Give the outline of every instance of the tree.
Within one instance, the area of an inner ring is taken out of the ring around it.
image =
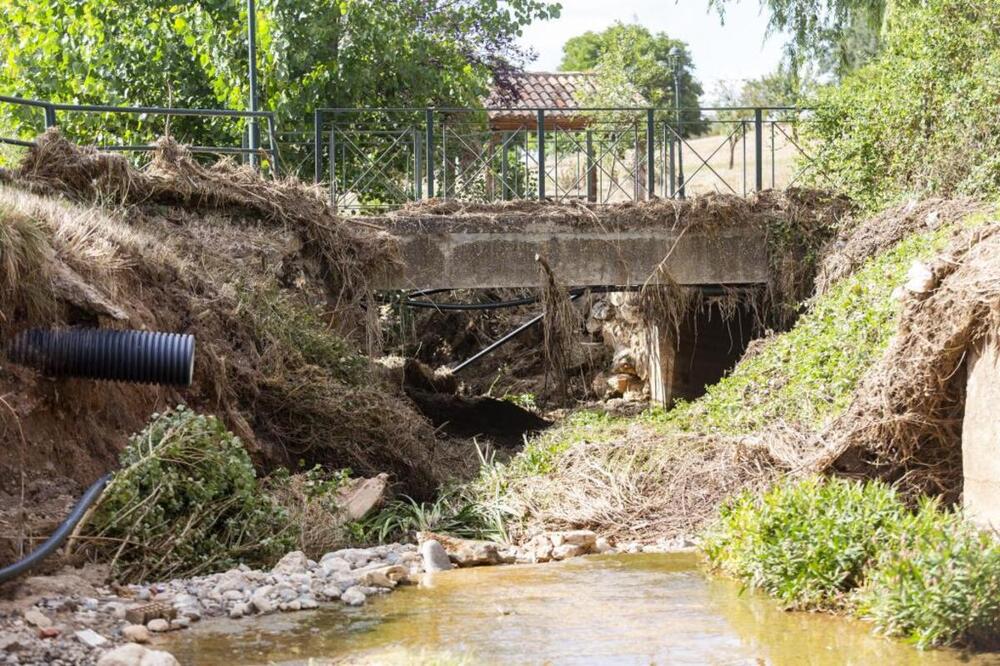
[[[697,135],[708,128],[698,109],[703,86],[693,76],[693,64],[686,44],[663,33],[652,33],[644,26],[619,22],[601,32],[588,32],[568,40],[563,47],[563,59],[559,68],[564,71],[596,71],[598,75],[598,91],[592,101],[615,106],[635,106],[636,96],[640,97],[647,105],[672,107],[674,103],[674,75],[670,59],[671,54],[678,54],[683,130],[685,136]]]
[[[714,92],[715,103],[720,107],[732,107],[716,113],[716,118],[722,126],[722,131],[729,136],[728,142],[729,152],[729,169],[734,167],[736,146],[743,137],[732,133],[735,122],[753,119],[753,111],[742,109],[746,107],[795,107],[801,105],[816,88],[815,78],[783,62],[773,72],[751,80],[742,81],[737,83],[719,82]],[[788,119],[795,121],[794,117]]]
[[[502,85],[506,74],[527,62],[529,55],[515,43],[524,25],[558,15],[559,4],[535,0],[260,0],[258,10],[258,46],[262,108],[274,110],[285,124],[300,125],[316,106],[405,106],[477,104],[494,78]],[[19,0],[0,0],[0,92],[68,103],[147,105],[242,109],[247,107],[246,4],[241,0]],[[190,141],[238,140],[240,129],[225,121],[175,121],[174,130],[186,127]],[[141,118],[129,124],[98,117],[87,120],[88,139],[150,137],[136,128]],[[30,121],[26,111],[14,119],[24,126]]]
[[[839,79],[872,59],[880,49],[882,25],[894,0],[760,0],[761,7],[770,11],[769,33],[789,32],[792,38],[786,48],[789,67],[798,67],[808,60],[820,66],[822,72],[831,74]],[[726,7],[735,0],[708,0],[709,6],[715,8],[724,21]]]

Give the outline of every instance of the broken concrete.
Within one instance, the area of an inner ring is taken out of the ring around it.
[[[1000,530],[1000,422],[997,418],[997,407],[1000,403],[1000,350],[996,343],[982,345],[969,353],[967,393],[962,435],[963,473],[964,478],[963,503],[970,519],[985,529]]]

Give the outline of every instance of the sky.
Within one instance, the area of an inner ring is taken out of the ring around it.
[[[673,38],[683,40],[689,45],[696,69],[695,73],[705,89],[704,103],[712,102],[712,92],[718,81],[730,82],[755,78],[774,70],[781,58],[784,39],[781,34],[765,39],[768,16],[757,0],[739,0],[729,5],[724,26],[714,10],[708,11],[708,0],[560,0],[563,8],[559,19],[535,23],[525,29],[520,44],[533,48],[540,57],[528,66],[529,70],[556,70],[561,60],[563,44],[570,38],[590,30],[599,31],[618,21],[640,23],[654,32],[663,31]]]

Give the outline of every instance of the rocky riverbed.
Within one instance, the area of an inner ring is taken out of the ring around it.
[[[315,609],[324,604],[362,605],[373,596],[388,593],[399,585],[420,582],[422,576],[460,567],[562,560],[586,554],[612,552],[660,552],[693,546],[684,538],[652,545],[622,544],[618,549],[589,531],[579,530],[537,535],[522,546],[507,546],[485,541],[474,541],[427,533],[419,534],[419,544],[395,544],[337,550],[313,560],[298,551],[287,554],[269,571],[242,566],[221,573],[155,584],[92,588],[93,594],[45,594],[30,606],[0,613],[0,664],[97,664],[101,666],[171,666],[178,663],[170,654],[155,647],[161,634],[185,629],[197,622],[219,617],[238,618]]]

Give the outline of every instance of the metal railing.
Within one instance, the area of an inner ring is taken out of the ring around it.
[[[798,127],[808,111],[789,107],[707,107],[699,109],[700,120],[678,120],[674,108],[583,108],[511,108],[320,108],[314,114],[313,179],[329,188],[331,199],[339,209],[355,212],[376,211],[431,197],[481,201],[499,201],[524,198],[604,203],[680,197],[712,190],[739,194],[794,185],[813,165],[798,135]],[[710,132],[693,135],[707,125]]]
[[[276,120],[274,112],[262,111],[255,112],[218,109],[193,109],[183,108],[68,104],[26,99],[8,96],[0,96],[0,105],[9,105],[22,110],[38,109],[42,115],[42,128],[61,127],[75,116],[107,116],[115,119],[116,123],[124,122],[123,118],[138,119],[141,123],[152,118],[162,118],[167,131],[173,118],[187,118],[236,121],[243,126],[229,134],[241,137],[240,144],[220,145],[190,145],[189,149],[195,154],[228,155],[238,155],[255,165],[258,159],[267,161],[270,174],[277,176],[280,170]],[[154,143],[134,143],[126,144],[100,141],[102,136],[115,134],[96,130],[88,137],[69,137],[105,151],[133,153],[144,153],[154,151]],[[255,150],[249,147],[251,132],[259,135],[261,122],[266,123],[267,148]],[[30,147],[36,145],[33,140],[16,136],[5,136],[0,133],[0,143],[20,147]],[[152,138],[168,132],[149,130],[142,132]]]

